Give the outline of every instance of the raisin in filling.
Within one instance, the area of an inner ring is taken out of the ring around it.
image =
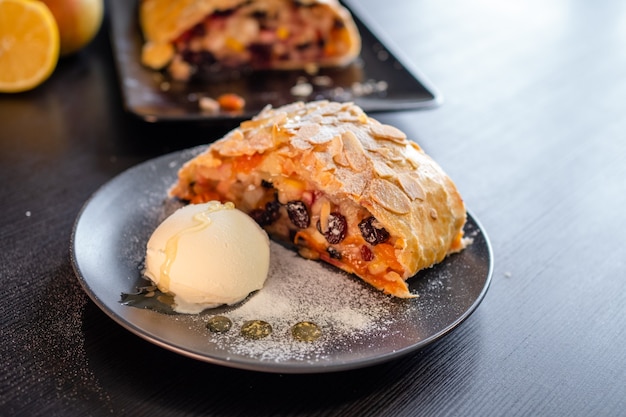
[[[306,229],[310,224],[310,217],[306,205],[302,201],[296,200],[298,201],[289,201],[286,205],[287,212],[291,222],[295,226],[300,229]]]
[[[280,216],[280,203],[277,201],[271,201],[266,203],[264,208],[252,210],[249,214],[260,226],[266,226],[270,225],[276,221]]]
[[[373,223],[377,220],[372,216],[371,216],[359,222],[359,228],[364,239],[364,240],[372,245],[376,245],[384,242],[388,240],[390,236],[387,230],[383,227],[378,227]]]
[[[319,232],[323,234],[328,243],[333,244],[337,244],[341,242],[345,239],[348,227],[346,218],[341,214],[337,212],[331,212],[328,217],[328,224],[326,230],[322,232],[320,221],[317,222],[317,228]]]
[[[336,249],[331,246],[330,245],[327,249],[327,252],[331,258],[339,260],[343,259],[342,258],[342,256],[340,252]]]

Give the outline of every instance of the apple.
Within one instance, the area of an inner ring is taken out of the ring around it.
[[[48,6],[56,21],[59,28],[60,42],[60,52],[61,56],[65,56],[70,55],[78,51],[88,44],[97,34],[102,24],[104,7],[103,0],[40,0]]]

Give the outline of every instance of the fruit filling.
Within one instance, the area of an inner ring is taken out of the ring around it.
[[[218,72],[224,69],[248,67],[256,70],[280,67],[285,63],[313,63],[344,54],[350,47],[349,35],[342,21],[337,18],[329,11],[327,6],[316,4],[309,5],[297,2],[290,5],[269,10],[263,10],[257,3],[247,2],[238,7],[213,13],[203,21],[181,35],[174,41],[175,55],[169,69],[174,79],[187,80],[191,77]]]
[[[371,284],[388,287],[403,281],[404,267],[397,261],[395,246],[396,240],[368,210],[347,199],[332,199],[321,191],[316,190],[314,185],[293,177],[288,178],[280,174],[272,174],[250,166],[247,174],[237,173],[233,166],[249,165],[253,163],[262,164],[262,157],[240,156],[227,161],[216,167],[203,171],[203,177],[198,177],[190,189],[189,202],[199,203],[211,200],[233,201],[239,209],[247,213],[273,237],[296,246],[301,256],[311,259],[320,259],[348,272],[355,273]],[[226,181],[222,174],[226,172],[231,173]]]

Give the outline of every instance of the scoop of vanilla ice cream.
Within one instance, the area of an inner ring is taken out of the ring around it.
[[[180,208],[162,222],[153,233],[147,244],[145,276],[154,282],[161,291],[174,295],[174,310],[181,313],[195,314],[205,309],[227,304],[234,304],[246,298],[251,292],[261,289],[268,275],[270,251],[269,239],[265,231],[252,219],[244,213],[234,208],[232,203],[221,204],[215,200],[204,204],[192,204]]]

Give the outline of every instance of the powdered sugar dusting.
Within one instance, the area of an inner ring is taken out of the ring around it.
[[[195,321],[206,322],[207,318],[217,314],[226,316],[232,320],[233,326],[227,334],[212,334],[207,330],[207,338],[219,348],[227,350],[233,355],[240,355],[262,360],[280,362],[288,360],[317,361],[325,358],[339,346],[357,341],[385,331],[391,322],[392,310],[397,304],[388,296],[375,290],[351,276],[321,263],[304,259],[291,250],[273,242],[271,248],[271,262],[269,275],[264,288],[250,297],[247,301],[233,308],[210,311],[195,317]],[[261,340],[249,340],[240,335],[241,325],[248,320],[262,320],[271,324],[273,331],[271,335]],[[322,329],[322,336],[313,342],[304,342],[294,339],[291,333],[292,326],[301,321],[311,321]]]

